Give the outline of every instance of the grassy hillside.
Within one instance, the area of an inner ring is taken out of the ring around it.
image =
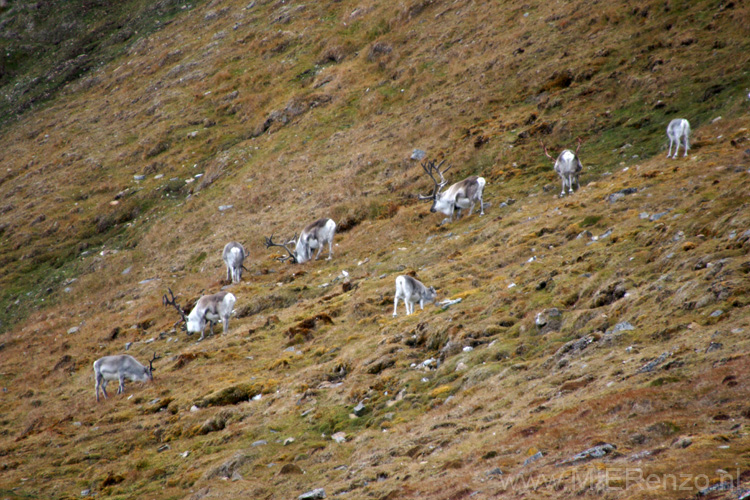
[[[91,494],[110,498],[294,498],[316,487],[341,498],[508,498],[594,495],[615,498],[739,497],[750,487],[748,271],[750,168],[748,109],[750,41],[742,30],[749,8],[742,2],[567,2],[292,2],[216,0],[203,4],[161,6],[170,19],[152,33],[123,38],[120,52],[95,45],[91,57],[106,62],[74,76],[42,106],[29,109],[18,95],[7,99],[8,109],[25,110],[0,136],[0,388],[0,488],[3,498],[68,498]],[[411,154],[416,147],[451,164],[451,182],[472,174],[486,177],[486,214],[446,224],[416,197],[432,186]],[[160,302],[169,286],[186,307],[203,294],[228,289],[238,297],[230,333],[197,342],[174,326],[178,315]],[[339,224],[333,259],[295,266],[274,260],[281,253],[263,248],[263,236],[287,237],[323,215]],[[104,355],[125,352],[144,361],[159,352],[154,384],[128,384],[126,392],[95,405],[91,362]],[[395,276],[409,272],[438,289],[440,299],[463,299],[445,310],[431,305],[411,316],[391,317]],[[570,146],[583,138],[581,191],[558,199],[559,182],[538,141],[557,151]],[[677,116],[691,120],[693,149],[688,158],[666,160],[665,124]],[[220,251],[229,240],[243,241],[250,254],[243,284],[227,284]],[[1,82],[6,87],[34,78],[32,69],[19,63]],[[573,457],[600,444],[601,456]]]

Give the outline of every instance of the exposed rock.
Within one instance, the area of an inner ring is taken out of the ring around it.
[[[203,435],[213,432],[219,431],[224,429],[226,424],[225,420],[220,416],[216,416],[206,420],[200,427],[196,433]]]
[[[568,342],[558,349],[558,351],[554,354],[555,359],[559,359],[563,356],[567,354],[576,355],[585,349],[592,343],[597,339],[592,335],[587,335],[579,339],[573,340]]]
[[[359,404],[354,407],[353,412],[356,416],[360,417],[365,414],[367,410],[366,407],[363,402],[360,402]]]
[[[657,367],[663,363],[672,353],[666,352],[661,354],[657,359],[653,360],[640,368],[636,373],[644,373],[653,371]]]
[[[622,199],[626,196],[637,192],[637,188],[626,188],[611,194],[606,197],[607,201],[613,203]]]
[[[331,439],[338,443],[342,443],[346,441],[346,433],[344,432],[337,432],[331,436]]]
[[[610,334],[615,334],[624,331],[631,331],[636,329],[632,324],[626,321],[616,324],[613,328],[606,330],[605,334],[609,335]]]
[[[251,445],[252,447],[263,446],[268,444],[267,440],[260,440],[253,442]]]
[[[486,472],[486,475],[491,476],[501,475],[503,474],[502,470],[498,467],[496,467]]]
[[[319,488],[307,492],[302,494],[298,498],[298,500],[315,500],[322,499],[326,498],[325,490],[323,488]]]
[[[440,360],[443,361],[448,358],[455,355],[460,353],[462,350],[460,344],[452,341],[448,341],[445,346],[441,349],[440,354]]]
[[[562,313],[556,308],[550,308],[538,313],[535,319],[535,323],[539,334],[545,334],[552,331],[559,331],[562,321]]]
[[[649,216],[649,220],[653,222],[658,220],[669,213],[669,211],[663,211],[665,212],[661,212],[653,214]]]
[[[683,436],[674,441],[674,442],[671,447],[678,448],[686,448],[692,445],[692,441],[691,437]]]
[[[544,456],[541,451],[539,451],[533,455],[524,460],[523,466],[526,466],[537,461],[542,458]]]
[[[240,452],[234,454],[231,458],[222,464],[207,472],[204,476],[205,479],[210,479],[222,477],[230,478],[244,465],[252,460],[252,458]]]
[[[616,446],[608,443],[605,443],[588,449],[568,459],[558,463],[557,466],[571,464],[578,462],[595,458],[600,458],[615,451]]]
[[[426,152],[420,149],[414,149],[410,158],[410,159],[414,160],[419,161],[423,160],[426,156]]]
[[[627,292],[624,282],[613,282],[598,290],[594,295],[592,303],[592,308],[602,307],[610,304],[624,297]]]
[[[706,353],[708,353],[719,350],[723,348],[723,343],[711,342],[710,343],[706,350]]]

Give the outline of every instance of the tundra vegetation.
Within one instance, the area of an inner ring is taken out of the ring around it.
[[[70,10],[50,9],[45,24],[15,20],[45,2],[6,2],[0,8],[3,49],[43,38],[50,25],[60,26],[62,55],[55,51],[3,79],[3,104],[18,104],[0,130],[0,490],[2,498],[79,498],[84,491],[102,498],[292,498],[321,487],[329,498],[565,498],[601,494],[611,499],[690,498],[731,474],[747,488],[750,411],[748,283],[750,38],[746,37],[747,2],[651,1],[632,3],[549,2],[357,1],[224,1],[150,4],[174,7],[174,15],[133,31],[119,46],[24,108],[22,88],[37,88],[81,54],[97,59],[107,48],[101,32],[122,26],[105,12],[113,2],[85,2],[88,14],[69,30]],[[175,311],[160,304],[165,289],[175,290],[184,312],[224,285],[223,244],[241,240],[247,249],[243,279],[229,288],[237,300],[230,332],[197,341],[181,332]],[[452,166],[450,178],[485,177],[485,216],[472,215],[443,226],[416,197],[433,186],[411,152],[417,148]],[[322,215],[337,222],[334,256],[297,266],[279,262],[263,247],[263,234],[291,234]],[[160,353],[156,380],[129,385],[125,394],[94,403],[92,362],[107,355],[127,354],[144,361]],[[414,274],[440,290],[440,299],[462,301],[391,318],[395,277]],[[538,141],[559,152],[579,137],[585,138],[579,191],[557,199],[559,181]],[[690,156],[667,160],[666,126],[677,117],[691,121]],[[710,498],[737,498],[738,490],[715,490]]]

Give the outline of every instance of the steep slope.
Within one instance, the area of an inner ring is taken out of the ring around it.
[[[551,497],[602,494],[612,498],[686,498],[730,477],[742,485],[712,495],[735,495],[748,487],[748,240],[748,43],[740,31],[748,9],[743,3],[671,2],[596,4],[404,2],[395,7],[375,2],[226,2],[197,6],[152,35],[135,41],[124,56],[75,83],[47,106],[26,114],[2,134],[2,321],[0,385],[6,389],[0,424],[3,496],[65,498],[87,491],[116,498],[291,498],[320,486],[331,496],[388,498]],[[228,288],[239,298],[230,333],[196,343],[175,327],[177,314],[160,303],[169,286],[184,306],[224,285],[220,250],[229,239],[242,240],[250,254],[245,282]],[[451,180],[478,173],[487,178],[487,214],[444,225],[415,197],[430,187],[418,163],[409,159],[414,147],[452,163]],[[287,236],[321,215],[333,217],[340,226],[333,260],[294,266],[276,262],[261,236]],[[94,405],[91,363],[100,356],[125,351],[142,360],[161,353],[154,384],[128,384],[127,394]],[[409,271],[459,304],[391,318],[394,278]],[[560,150],[579,136],[584,137],[582,189],[571,197],[557,198],[558,181],[537,141]],[[689,118],[695,130],[689,158],[664,160],[666,123],[677,115]],[[602,456],[571,458],[601,443]]]

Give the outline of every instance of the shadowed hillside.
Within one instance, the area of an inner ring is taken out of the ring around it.
[[[750,228],[749,40],[742,30],[749,13],[745,2],[399,2],[213,2],[116,11],[89,6],[101,27],[144,22],[157,11],[169,21],[119,40],[117,50],[102,42],[89,46],[95,64],[52,86],[42,105],[29,108],[28,93],[8,94],[4,106],[21,116],[3,127],[0,141],[0,388],[0,488],[3,498],[68,498],[94,495],[111,498],[293,498],[317,488],[342,498],[516,498],[600,496],[611,498],[743,498],[750,486],[748,292]],[[446,224],[417,198],[433,185],[411,153],[416,147],[451,165],[449,182],[480,174],[487,180],[485,213]],[[169,287],[186,309],[201,295],[227,289],[238,298],[229,333],[197,342],[179,329],[177,312],[160,301]],[[126,393],[95,404],[91,363],[101,356],[126,352],[145,362],[158,352],[154,383],[127,383]],[[264,249],[264,235],[286,239],[320,216],[338,223],[333,259],[295,265],[276,261],[280,248]],[[438,298],[461,301],[392,318],[394,279],[407,272],[438,289]],[[538,141],[555,154],[583,138],[581,190],[559,199],[560,183]],[[693,129],[690,156],[666,160],[666,124],[675,117],[689,118]],[[230,240],[242,241],[249,253],[242,284],[226,283],[221,248]],[[1,80],[4,89],[28,84],[38,70],[20,61]],[[2,30],[17,29],[26,18],[4,9]],[[40,39],[44,54],[59,61],[53,40]],[[60,9],[78,27],[89,21]]]

